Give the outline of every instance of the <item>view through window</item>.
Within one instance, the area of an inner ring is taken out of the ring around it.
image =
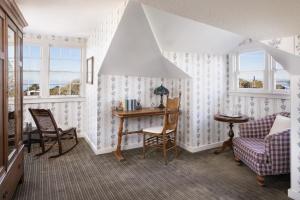
[[[54,47],[50,47],[50,54],[49,77],[49,95],[80,95],[80,87],[81,65],[81,48],[70,48]]]
[[[238,72],[239,88],[264,88],[264,81],[265,63],[265,52],[263,51],[258,51],[256,52],[248,52],[239,54],[239,67]]]
[[[39,96],[40,94],[40,71],[42,63],[42,56],[41,47],[36,45],[24,45],[23,50],[23,92],[24,96]]]

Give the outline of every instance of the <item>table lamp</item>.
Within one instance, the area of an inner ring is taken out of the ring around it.
[[[160,95],[161,96],[160,105],[159,104],[158,108],[162,108],[160,109],[164,108],[163,101],[163,95],[168,95],[169,93],[168,89],[166,88],[162,85],[158,87],[154,90],[154,94],[156,95]]]

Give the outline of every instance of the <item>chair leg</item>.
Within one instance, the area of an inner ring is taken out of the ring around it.
[[[145,145],[145,133],[143,133],[143,159],[145,159],[146,146]]]
[[[62,153],[62,145],[60,136],[58,136],[57,139],[58,144],[59,148],[59,155],[63,154]]]
[[[178,156],[178,152],[177,145],[177,138],[176,140],[177,136],[176,132],[174,132],[174,144],[175,158],[179,157]]]
[[[44,139],[45,138],[41,137],[40,145],[42,149],[42,154],[46,153],[45,152],[45,144]]]
[[[257,175],[257,181],[258,185],[263,186],[261,187],[265,186],[265,177],[263,176]]]
[[[237,157],[235,155],[235,160],[237,164],[237,165],[241,166],[243,164],[241,160]]]
[[[76,144],[78,144],[78,140],[76,128],[74,129],[74,133]]]
[[[165,133],[163,136],[163,152],[165,164],[166,166],[168,164],[167,151],[167,141]]]

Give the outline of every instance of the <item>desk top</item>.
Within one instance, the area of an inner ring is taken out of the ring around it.
[[[147,116],[164,115],[165,109],[155,108],[144,108],[140,110],[128,111],[119,111],[113,110],[112,113],[113,115],[118,117],[121,118],[130,118]]]

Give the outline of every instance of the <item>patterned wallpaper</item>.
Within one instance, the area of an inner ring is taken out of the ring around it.
[[[89,37],[87,43],[87,58],[94,56],[94,85],[87,84],[86,87],[87,105],[86,110],[87,116],[89,120],[87,120],[87,138],[90,143],[95,151],[97,150],[98,139],[99,129],[97,121],[101,120],[100,115],[96,114],[99,112],[99,105],[101,96],[96,94],[101,92],[98,86],[98,72],[105,56],[108,48],[122,16],[127,4],[127,1],[124,1],[121,6],[112,13],[101,23],[97,27]]]
[[[192,79],[170,79],[142,77],[104,75],[99,74],[98,81],[98,135],[97,146],[100,151],[106,152],[106,149],[115,149],[117,141],[117,132],[119,123],[118,118],[111,116],[111,108],[117,105],[119,101],[125,98],[135,98],[141,101],[142,107],[157,106],[159,103],[160,97],[153,94],[154,88],[158,86],[162,83],[170,90],[170,96],[177,96],[180,90],[182,92],[181,105],[181,112],[178,130],[178,141],[179,145],[190,150],[196,149],[211,144],[215,144],[224,140],[226,133],[222,124],[214,121],[213,115],[218,112],[222,112],[225,108],[225,95],[223,83],[226,79],[224,56],[219,56],[182,53],[164,53],[166,57],[177,65],[193,77]],[[143,128],[162,124],[162,118],[154,117],[149,118],[131,119],[125,122],[125,129],[132,130],[138,130]],[[125,148],[129,148],[143,145],[141,136],[128,136],[123,143]]]
[[[72,102],[68,101],[70,102],[53,103],[25,103],[23,109],[24,125],[25,127],[26,122],[31,122],[34,127],[34,123],[30,113],[29,114],[28,108],[37,108],[50,109],[52,112],[57,123],[59,127],[64,128],[72,127],[76,127],[78,135],[79,136],[83,136],[85,133],[85,115],[84,110],[85,106],[85,102],[81,101],[76,101]]]

